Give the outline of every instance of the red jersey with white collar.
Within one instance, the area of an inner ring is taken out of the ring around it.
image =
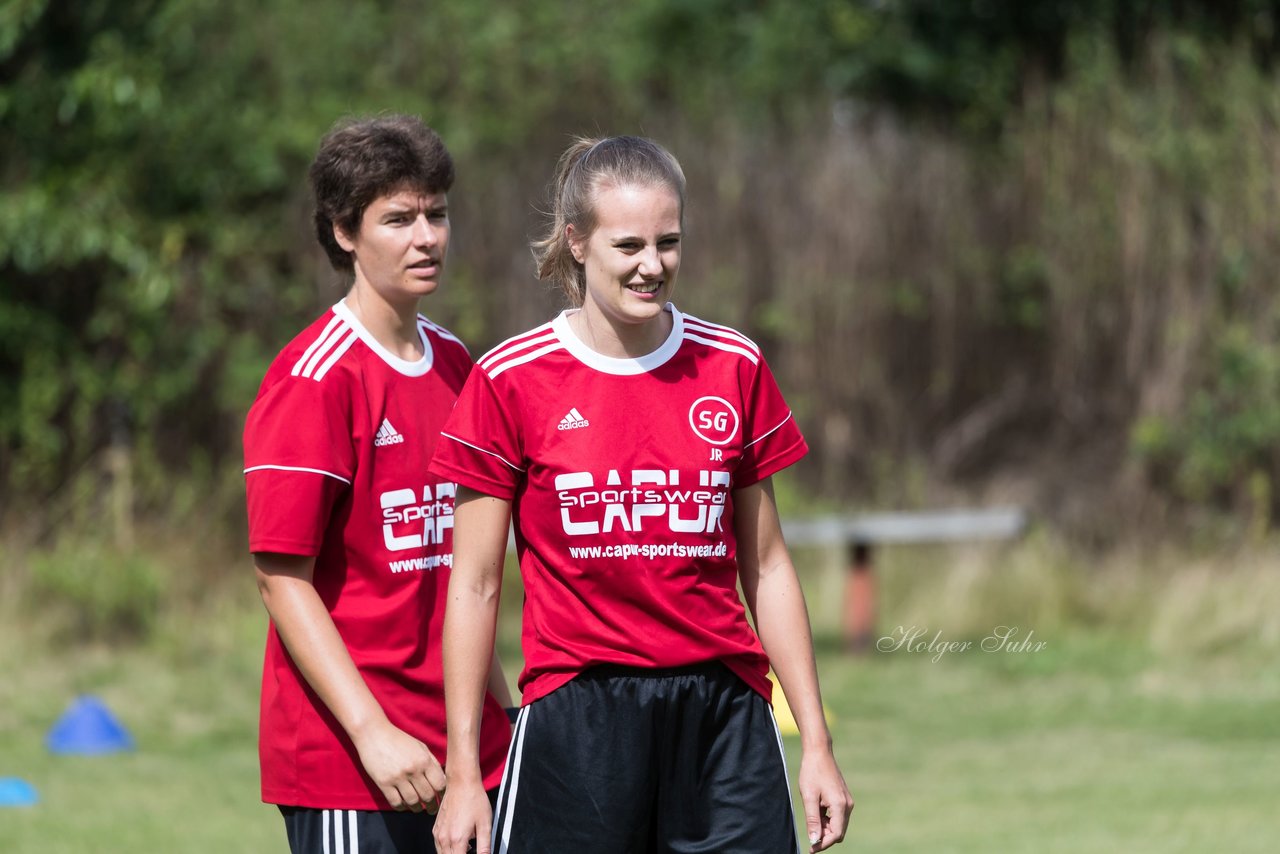
[[[738,331],[683,315],[669,304],[674,328],[661,348],[640,359],[605,358],[582,343],[568,326],[567,313],[492,350],[477,363],[444,430],[430,469],[434,475],[513,502],[516,543],[525,590],[522,646],[527,663],[519,682],[526,704],[549,693],[592,665],[608,663],[642,667],[673,667],[719,659],[769,699],[768,662],[738,594],[733,490],[756,483],[801,458],[808,448],[757,346]]]
[[[443,328],[420,316],[417,326],[425,355],[415,363],[402,360],[381,346],[341,301],[293,340],[271,364],[247,419],[244,441],[250,551],[316,556],[313,582],[360,673],[392,723],[425,743],[443,764],[446,745],[441,643],[445,595],[452,562],[452,529],[455,483],[426,474],[439,432],[473,364],[462,343]],[[390,810],[390,805],[363,771],[357,753],[342,728],[303,679],[272,625],[268,634],[261,695],[260,748],[263,799],[270,803],[315,808]],[[485,700],[480,754],[487,788],[499,783],[510,731],[504,712],[492,697]]]

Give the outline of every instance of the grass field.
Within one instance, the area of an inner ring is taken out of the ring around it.
[[[820,669],[838,754],[858,805],[846,850],[877,852],[1270,852],[1280,836],[1280,673],[1275,657],[1276,565],[1261,559],[1232,568],[1188,564],[1161,584],[1101,572],[1082,581],[1062,578],[1043,547],[1033,545],[1002,556],[917,553],[887,559],[880,633],[894,640],[919,629],[915,643],[856,659],[840,652],[831,608],[839,572],[817,558],[807,559],[805,576],[819,633]],[[21,777],[36,786],[42,800],[34,807],[0,809],[0,852],[267,852],[284,850],[282,826],[274,809],[258,803],[255,728],[263,620],[246,572],[245,586],[162,616],[149,643],[120,648],[57,645],[32,628],[37,621],[6,606],[0,630],[0,777]],[[43,735],[69,702],[83,692],[102,697],[134,734],[138,749],[128,754],[83,758],[52,756],[44,749]],[[984,652],[980,642],[999,625],[1015,625],[1045,646]],[[973,643],[938,656],[940,642]],[[796,740],[788,739],[792,774],[797,768]],[[946,558],[946,569],[915,567]],[[1220,576],[1220,584],[1204,587],[1204,574]]]

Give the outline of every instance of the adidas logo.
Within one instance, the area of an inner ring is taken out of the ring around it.
[[[384,418],[375,438],[373,443],[375,447],[379,447],[402,443],[406,440],[403,435],[397,432],[388,419]]]
[[[558,424],[558,431],[570,430],[589,426],[590,422],[584,418],[576,408],[572,408],[569,412]]]

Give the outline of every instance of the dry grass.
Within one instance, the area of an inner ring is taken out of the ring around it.
[[[1170,549],[1123,549],[1091,560],[1045,531],[1038,531],[1016,545],[993,547],[894,546],[880,549],[876,556],[880,589],[879,626],[883,635],[904,627],[923,627],[951,638],[981,639],[1000,626],[1013,626],[1042,638],[1068,633],[1094,632],[1158,657],[1242,657],[1259,662],[1280,653],[1280,559],[1268,542],[1249,549],[1190,557]],[[839,632],[844,571],[841,554],[815,551],[798,555],[807,565],[806,586],[816,632],[834,638]]]

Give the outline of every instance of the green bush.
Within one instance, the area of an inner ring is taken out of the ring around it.
[[[151,559],[139,553],[126,554],[108,547],[85,543],[64,542],[50,551],[31,556],[28,595],[33,605],[52,616],[51,634],[64,641],[147,641],[155,628],[164,590],[163,577]]]
[[[1190,502],[1227,504],[1250,514],[1252,524],[1265,527],[1278,510],[1274,486],[1280,476],[1280,341],[1266,341],[1245,323],[1237,321],[1224,329],[1213,343],[1204,374],[1184,408],[1171,417],[1152,416],[1139,421],[1134,432],[1134,447],[1150,466],[1154,477]]]

